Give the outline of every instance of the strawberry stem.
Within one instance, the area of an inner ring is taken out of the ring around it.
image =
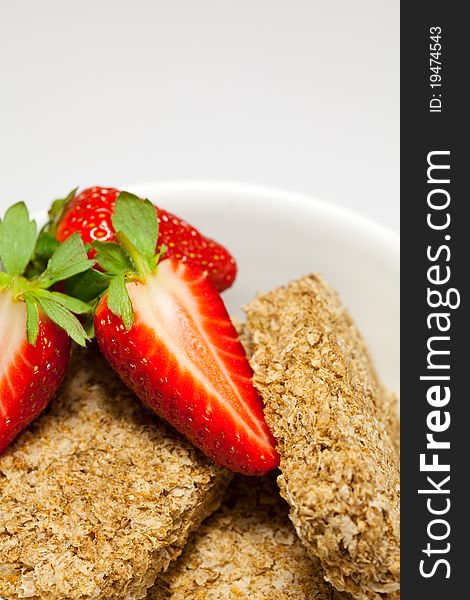
[[[0,292],[8,288],[14,300],[23,300],[25,293],[35,287],[35,283],[30,281],[19,275],[14,275],[2,272],[0,272]]]
[[[134,245],[129,239],[121,230],[116,233],[116,238],[131,260],[136,270],[140,280],[144,282],[151,273],[151,269],[146,259],[142,256]]]

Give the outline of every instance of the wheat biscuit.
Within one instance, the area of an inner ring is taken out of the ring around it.
[[[234,481],[221,508],[204,522],[200,528],[193,534],[179,559],[171,565],[166,573],[159,577],[157,585],[149,591],[148,600],[225,600],[236,599],[265,600],[338,600],[346,597],[339,594],[324,579],[318,560],[312,560],[298,538],[288,518],[288,506],[280,496],[275,481],[271,477],[251,478],[237,476]]]
[[[399,462],[397,450],[397,420],[390,396],[380,383],[363,341],[348,313],[341,304],[337,295],[318,275],[309,275],[257,298],[246,307],[248,333],[251,337],[254,382],[264,399],[266,419],[277,441],[281,458],[279,484],[282,495],[290,505],[290,516],[298,534],[311,556],[320,558],[327,579],[338,589],[349,592],[359,600],[399,599]]]
[[[0,458],[0,596],[8,600],[27,598],[46,600],[129,599],[143,598],[159,573],[179,554],[190,532],[220,504],[231,475],[217,467],[188,442],[146,409],[116,377],[98,354],[91,351],[77,351],[60,392],[48,409]]]

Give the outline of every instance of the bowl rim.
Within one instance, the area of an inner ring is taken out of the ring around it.
[[[153,180],[137,183],[129,183],[116,187],[131,191],[139,195],[145,195],[151,189],[156,191],[150,193],[188,193],[192,192],[207,193],[235,194],[243,196],[255,196],[261,201],[266,202],[267,197],[280,203],[295,203],[309,212],[313,210],[319,210],[333,218],[337,217],[350,222],[352,226],[367,229],[389,247],[390,251],[396,254],[397,260],[399,259],[400,239],[399,233],[384,225],[362,214],[334,203],[306,193],[298,192],[276,187],[231,180],[191,179],[184,180],[170,179],[168,180]]]

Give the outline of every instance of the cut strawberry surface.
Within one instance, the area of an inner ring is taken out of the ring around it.
[[[180,431],[221,466],[250,475],[262,475],[279,464],[273,437],[264,420],[262,402],[253,385],[251,368],[222,300],[207,275],[195,266],[172,258],[158,264],[153,252],[158,231],[157,219],[152,223],[150,203],[144,205],[127,195],[118,200],[114,223],[123,256],[114,258],[114,278],[107,293],[101,300],[95,313],[95,333],[101,350],[114,369],[139,398]],[[117,267],[127,261],[133,268],[120,274]],[[145,232],[133,224],[144,222],[148,225]]]
[[[41,413],[55,392],[63,378],[70,359],[71,341],[66,332],[58,327],[41,312],[39,316],[38,337],[35,347],[26,340],[26,309],[24,303],[14,301],[8,293],[0,293],[0,347],[2,351],[0,357],[0,454],[4,450],[20,431]]]
[[[230,321],[222,301],[204,275],[193,267],[171,259],[160,264],[157,273],[148,277],[145,283],[133,282],[126,284],[135,314],[133,325],[129,332],[125,332],[121,319],[110,312],[105,297],[101,302],[95,315],[95,332],[103,354],[129,387],[147,404],[200,447],[218,464],[246,473],[259,474],[266,472],[277,465],[277,455],[274,449],[273,439],[264,420],[261,401],[251,383],[252,372],[236,332]]]
[[[75,314],[86,314],[91,307],[81,301],[61,293],[50,291],[50,287],[63,279],[85,272],[94,264],[88,259],[83,244],[78,235],[72,237],[64,244],[53,251],[44,271],[32,275],[28,271],[31,261],[37,254],[39,240],[36,236],[36,223],[30,220],[24,203],[18,203],[6,211],[4,219],[0,223],[0,452],[45,408],[57,389],[64,375],[70,359],[71,338],[84,346],[87,336]]]
[[[237,273],[236,262],[226,248],[201,234],[198,230],[180,218],[158,207],[158,217],[160,230],[159,246],[165,245],[167,249],[165,257],[173,257],[184,262],[194,264],[207,273],[218,290],[222,291],[232,285]],[[74,233],[78,232],[85,243],[115,241],[115,231],[112,221],[116,200],[120,193],[117,189],[96,186],[85,190],[75,196],[74,192],[65,199],[62,206],[58,204],[54,207],[57,239],[62,242]],[[88,256],[94,257],[93,249]]]
[[[0,377],[8,371],[11,356],[16,354],[20,349],[24,341],[26,326],[26,306],[22,303],[13,303],[11,297],[4,293],[0,293],[0,346],[3,351],[0,355]]]

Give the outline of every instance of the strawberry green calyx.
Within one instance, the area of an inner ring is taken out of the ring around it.
[[[19,202],[7,209],[2,222],[0,219],[0,259],[3,266],[2,270],[11,275],[21,275],[25,270],[35,249],[37,226],[34,220],[30,221],[28,211],[24,202]]]
[[[82,241],[78,234],[71,237],[52,251],[42,272],[36,272],[31,267],[33,258],[37,255],[39,246],[44,242],[37,235],[37,227],[35,221],[29,219],[28,210],[23,202],[19,202],[8,209],[0,223],[0,293],[8,292],[14,301],[22,301],[26,303],[27,315],[26,325],[28,342],[35,346],[38,334],[40,309],[53,322],[68,333],[70,337],[80,345],[85,345],[88,336],[76,316],[88,313],[91,307],[83,301],[66,294],[49,290],[57,283],[89,270],[94,264],[88,257]]]
[[[112,223],[117,233],[124,234],[130,243],[146,262],[151,271],[154,271],[158,261],[158,257],[154,254],[157,243],[159,230],[159,225],[157,215],[155,208],[149,200],[142,200],[136,196],[127,192],[121,192],[117,199],[113,216]]]
[[[78,188],[76,188],[63,198],[54,200],[48,212],[49,220],[41,229],[37,238],[34,251],[24,276],[31,278],[38,275],[45,269],[49,260],[60,243],[56,238],[57,227],[63,214],[74,198]]]
[[[136,196],[127,192],[121,192],[116,201],[112,222],[116,235],[117,244],[113,242],[94,242],[92,246],[96,253],[96,261],[104,269],[105,274],[112,277],[108,291],[108,305],[111,312],[115,315],[120,317],[128,332],[132,326],[134,319],[134,314],[131,302],[126,287],[126,282],[138,280],[145,283],[149,275],[156,272],[158,263],[166,248],[162,247],[161,252],[154,254],[158,239],[159,227],[157,213],[152,203],[148,200],[142,200]]]

